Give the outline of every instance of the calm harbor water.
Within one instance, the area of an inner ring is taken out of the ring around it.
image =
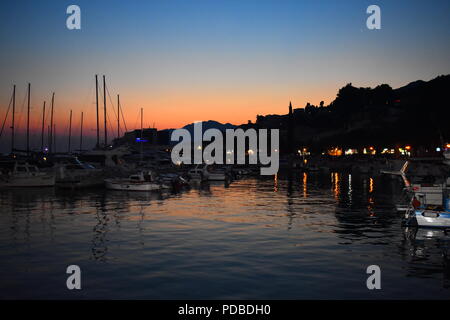
[[[450,299],[450,265],[448,256],[449,237],[439,233],[431,238],[431,231],[404,230],[401,226],[401,215],[395,212],[394,206],[401,193],[401,182],[384,177],[359,176],[344,174],[300,174],[287,179],[241,179],[226,187],[222,183],[203,188],[196,188],[177,194],[158,194],[115,192],[98,189],[74,191],[47,189],[0,190],[0,298],[61,299],[83,298],[130,299],[360,299],[420,298]],[[82,290],[69,291],[66,287],[66,267],[72,264],[79,265],[82,271]],[[366,267],[374,264],[380,266],[382,274],[382,289],[369,291],[366,286]]]

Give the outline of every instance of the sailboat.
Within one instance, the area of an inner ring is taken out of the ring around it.
[[[157,181],[152,171],[143,171],[131,175],[127,178],[123,179],[123,178],[108,179],[104,179],[106,188],[112,190],[140,191],[154,191],[162,189],[167,187],[161,183]],[[141,107],[141,137],[140,141],[142,141],[143,133],[143,110]],[[141,142],[141,163],[143,151]]]
[[[61,156],[59,157],[54,157],[56,177],[56,186],[62,188],[84,188],[89,187],[102,186],[104,182],[104,175],[103,171],[83,162],[79,161],[77,157],[69,156]]]
[[[45,172],[41,172],[36,166],[28,164],[27,162],[22,163],[16,162],[14,164],[13,170],[9,172],[5,171],[0,177],[0,187],[50,187],[55,185],[55,177],[53,174]]]

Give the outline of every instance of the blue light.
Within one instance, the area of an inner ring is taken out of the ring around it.
[[[135,141],[138,142],[148,142],[148,140],[139,138],[136,138]]]

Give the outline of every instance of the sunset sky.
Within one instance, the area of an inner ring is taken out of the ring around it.
[[[155,126],[159,129],[176,128],[198,120],[214,120],[239,124],[255,119],[257,114],[285,113],[290,100],[295,107],[303,107],[308,101],[316,105],[323,99],[326,105],[333,100],[339,88],[350,82],[357,86],[373,86],[385,82],[396,88],[418,79],[429,80],[441,74],[450,74],[450,1],[336,1],[195,0],[173,1],[169,0],[131,1],[18,1],[2,0],[0,14],[0,71],[0,119],[3,123],[13,84],[17,85],[16,117],[19,131],[25,127],[26,111],[25,95],[27,83],[31,82],[32,128],[40,128],[43,100],[49,103],[53,90],[56,94],[55,121],[62,134],[67,133],[69,110],[73,110],[74,135],[78,134],[80,112],[85,112],[85,134],[94,135],[95,111],[95,95],[94,74],[106,75],[108,88],[116,109],[116,97],[119,93],[128,129],[139,126],[138,116],[140,108],[144,107],[144,126]],[[381,7],[382,30],[366,29],[366,8],[374,3]],[[66,25],[66,9],[72,3],[81,7],[81,30],[67,30]],[[115,128],[115,115],[108,97],[109,118]],[[9,146],[8,127],[0,142]]]

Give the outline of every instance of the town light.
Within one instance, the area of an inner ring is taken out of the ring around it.
[[[406,147],[405,145],[405,149],[409,151],[410,149],[411,151],[411,146],[407,145]]]
[[[341,156],[343,152],[341,151],[343,150],[337,147],[336,147],[334,148],[333,148],[329,150],[328,151],[328,155],[333,156]]]

